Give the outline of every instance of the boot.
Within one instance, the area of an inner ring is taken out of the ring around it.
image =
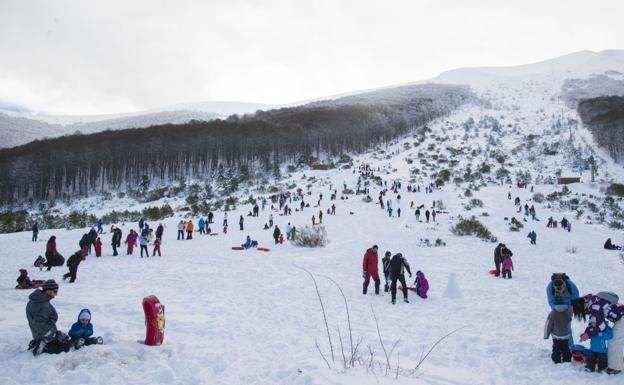
[[[384,292],[389,292],[389,286],[390,285],[386,284],[384,286]]]
[[[103,344],[103,338],[101,337],[96,337],[96,344]]]
[[[376,283],[375,284],[375,294],[378,295],[380,294],[380,283],[378,282]]]
[[[409,303],[407,296],[406,298],[405,296],[404,301],[405,303]]]
[[[367,286],[363,286],[363,295],[366,295],[367,293]]]

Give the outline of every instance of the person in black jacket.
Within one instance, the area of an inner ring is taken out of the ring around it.
[[[391,251],[386,251],[384,256],[382,260],[382,264],[385,281],[384,291],[389,293],[390,272]]]
[[[83,258],[84,254],[82,249],[73,254],[73,255],[69,257],[66,264],[69,269],[69,272],[63,275],[63,281],[70,277],[70,283],[75,282],[78,267]]]
[[[39,230],[37,221],[36,223],[35,221],[32,227],[32,242],[36,242],[37,241]]]
[[[120,244],[121,239],[122,235],[121,229],[120,229],[116,227],[113,231],[113,234],[111,243],[113,250],[113,256],[118,256],[117,248]]]
[[[90,256],[91,254],[92,246],[94,246],[96,241],[98,237],[98,234],[95,228],[93,227],[92,227],[89,232],[88,235],[88,252]]]
[[[398,279],[401,282],[404,299],[404,302],[408,303],[408,296],[407,287],[404,274],[404,270],[408,270],[407,271],[411,279],[412,274],[408,263],[402,255],[401,253],[397,253],[391,258],[389,267],[391,282],[391,288],[392,304],[395,304],[396,300],[396,284]]]
[[[504,244],[503,243],[499,243],[496,247],[494,251],[494,260],[496,272],[495,271],[495,276],[498,277],[500,276],[500,272],[501,272],[500,266],[502,262],[502,256],[501,251],[504,246]]]
[[[158,227],[157,227],[155,235],[157,236],[155,237],[161,241],[162,241],[162,237],[164,229],[162,223],[159,223]]]

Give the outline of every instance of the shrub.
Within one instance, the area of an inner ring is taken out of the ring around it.
[[[481,208],[483,207],[483,203],[480,199],[474,198],[469,201],[468,205],[471,209],[474,208],[478,207]]]
[[[450,229],[453,234],[460,236],[469,236],[471,235],[483,240],[492,242],[496,242],[497,238],[489,231],[490,230],[473,216],[469,219],[465,219],[460,216],[458,222]]]
[[[613,220],[608,223],[609,228],[620,230],[624,229],[624,225],[623,223],[616,220]]]
[[[327,244],[327,240],[326,231],[324,226],[306,226],[297,230],[294,238],[292,242],[297,246],[304,247],[322,247]]]
[[[472,191],[470,189],[466,189],[464,192],[464,196],[467,197],[472,197],[473,195]]]
[[[535,193],[533,196],[533,201],[537,203],[543,203],[545,199],[544,195],[541,193]]]
[[[616,195],[621,197],[624,196],[624,184],[614,183],[613,183],[606,189],[607,194]]]
[[[442,200],[437,200],[435,206],[437,210],[444,210],[447,208]]]
[[[445,170],[440,171],[438,175],[439,177],[445,181],[449,181],[450,179],[450,171],[447,169],[443,169]]]

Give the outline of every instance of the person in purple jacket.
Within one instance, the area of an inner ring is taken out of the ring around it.
[[[623,325],[621,320],[624,315],[624,309],[622,305],[617,305],[619,298],[615,293],[609,292],[600,292],[595,295],[590,294],[573,300],[572,305],[574,316],[579,320],[586,320],[586,315],[589,315],[589,324],[580,338],[582,342],[606,330],[608,326],[607,321],[614,322],[613,339],[609,346],[610,358],[608,362],[609,366],[605,372],[609,374],[620,374],[624,365],[622,362],[623,353],[622,348],[624,344],[624,334]]]

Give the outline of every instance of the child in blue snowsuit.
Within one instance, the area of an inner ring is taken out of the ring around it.
[[[603,332],[598,333],[590,338],[590,348],[591,352],[587,360],[585,371],[592,372],[596,371],[600,372],[608,367],[608,363],[607,355],[608,349],[607,341],[613,338],[612,329],[608,325]]]
[[[71,342],[77,349],[85,345],[100,344],[104,343],[101,337],[92,337],[93,333],[93,326],[91,323],[91,314],[89,309],[82,309],[78,316],[78,321],[74,323],[68,333],[71,338]]]

